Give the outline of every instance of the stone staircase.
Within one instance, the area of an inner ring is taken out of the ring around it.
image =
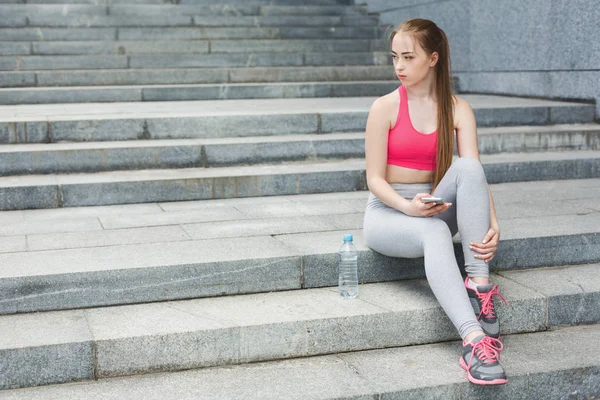
[[[366,7],[349,5],[349,2],[317,1],[304,2],[304,6],[288,5],[284,2],[258,1],[219,5],[212,1],[194,1],[189,4],[169,5],[130,5],[117,2],[106,5],[1,5],[2,13],[9,16],[0,35],[0,49],[4,55],[0,60],[0,81],[5,88],[0,93],[0,104],[115,102],[299,97],[361,96],[386,93],[395,85],[393,71],[384,67],[389,61],[376,16],[368,15]]]
[[[158,0],[67,1],[36,0],[12,4],[0,3],[0,86],[0,236],[0,393],[0,399],[115,398],[241,399],[526,398],[591,398],[600,396],[600,154],[600,130],[591,104],[470,94],[460,95],[472,104],[478,122],[481,157],[493,193],[502,231],[502,243],[491,269],[508,304],[497,304],[506,348],[501,355],[510,383],[501,387],[477,387],[468,383],[458,363],[459,338],[427,286],[421,259],[391,259],[371,251],[362,243],[362,219],[367,196],[364,166],[364,124],[373,99],[396,88],[377,17],[352,1],[231,0],[225,5],[206,0],[182,0],[170,5]],[[344,233],[353,232],[359,252],[359,298],[346,302],[337,295],[337,251]]]

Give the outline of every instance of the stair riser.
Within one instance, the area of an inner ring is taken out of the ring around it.
[[[336,4],[310,4],[305,3],[292,5],[278,4],[257,4],[260,2],[233,2],[229,0],[226,4],[217,4],[213,1],[206,2],[209,4],[160,4],[156,5],[148,4],[143,5],[137,4],[94,4],[95,2],[77,4],[65,2],[60,4],[38,4],[34,1],[28,1],[26,5],[18,4],[10,4],[3,0],[0,4],[0,12],[7,17],[24,16],[32,18],[45,16],[58,17],[69,17],[73,18],[89,16],[121,16],[140,17],[173,16],[184,16],[220,15],[234,17],[280,15],[284,16],[290,12],[294,15],[300,15],[305,13],[312,14],[328,15],[332,13],[339,14],[367,14],[367,8],[363,6]]]
[[[200,54],[275,53],[296,53],[359,52],[382,51],[386,50],[379,40],[340,40],[319,41],[303,40],[235,40],[231,41],[225,40],[167,41],[94,41],[64,42],[0,42],[0,54],[7,56],[14,55],[30,56],[41,55],[47,56],[68,55],[96,55],[100,54],[113,55],[129,55],[150,54],[154,55],[169,54]]]
[[[51,151],[40,151],[9,153],[0,153],[0,176],[35,174],[59,174],[119,170],[218,167],[300,161],[312,161],[334,159],[364,158],[364,139],[362,135],[358,138],[327,140],[295,141],[255,143],[215,144],[206,145],[198,144],[175,146],[111,149],[86,149]],[[518,135],[480,135],[479,146],[482,154],[494,154],[506,152],[531,152],[573,150],[600,150],[600,131],[596,132]],[[534,180],[541,175],[546,176],[540,169],[532,172],[529,180]]]
[[[526,181],[539,181],[569,179],[583,179],[600,177],[600,159],[589,159],[587,160],[536,161],[517,163],[488,164],[484,166],[486,172],[486,176],[489,184],[500,183]]]
[[[149,69],[133,70],[113,70],[42,72],[0,72],[0,84],[4,87],[102,86],[107,85],[140,85],[163,84],[256,83],[283,82],[318,82],[368,80],[392,80],[396,78],[390,66],[359,66],[341,67],[332,67],[243,68],[195,69],[175,69],[153,70]]]
[[[590,131],[586,130],[576,131],[566,132],[551,132],[529,133],[521,133],[494,135],[479,135],[478,138],[480,154],[489,154],[527,152],[562,151],[579,150],[600,150],[600,131]]]
[[[359,16],[262,16],[258,17],[198,16],[174,15],[153,16],[99,15],[92,16],[84,14],[76,16],[72,16],[66,15],[35,15],[31,16],[9,15],[0,22],[0,27],[40,27],[44,28],[65,27],[82,28],[105,27],[179,27],[192,26],[205,28],[210,27],[269,27],[296,26],[300,27],[319,26],[344,27],[363,26],[378,26],[378,21],[377,17]]]
[[[219,85],[199,87],[128,88],[92,89],[64,89],[37,91],[33,90],[6,90],[0,91],[0,104],[5,105],[31,104],[74,103],[104,102],[174,101],[195,100],[256,99],[283,98],[303,98],[381,96],[394,91],[398,86],[398,82],[384,82],[371,83],[313,83],[301,84],[291,83],[287,85],[276,84],[232,85]]]
[[[234,67],[280,67],[337,65],[390,65],[387,55],[380,53],[324,53],[288,54],[284,56],[280,54],[258,53],[260,54],[204,55],[145,56],[112,56],[108,55],[68,56],[36,56],[14,57],[0,57],[0,70],[9,71],[44,70],[55,70],[110,69],[125,69],[130,68],[141,69],[164,68],[195,68]]]
[[[247,7],[251,7],[255,9],[264,8],[280,8],[287,7],[300,8],[305,7],[310,8],[316,6],[323,8],[346,8],[354,3],[350,1],[336,0],[310,0],[301,2],[305,6],[299,7],[297,0],[250,0],[246,1],[236,0],[228,0],[226,5],[215,5],[214,0],[0,0],[0,4],[15,5],[26,4],[30,7],[36,5],[41,8],[45,7],[50,8],[70,4],[76,7],[86,7],[111,6],[111,9],[119,9],[123,7],[135,7],[141,5],[153,7],[184,7],[188,6],[208,8],[221,8],[234,10],[236,12]]]
[[[0,380],[0,390],[45,385],[94,379],[93,345],[91,341],[79,343],[72,343],[32,348],[5,350],[1,351],[3,371]]]
[[[0,188],[0,209],[5,210],[53,208],[60,207],[145,203],[150,202],[179,201],[234,198],[315,193],[324,193],[367,190],[364,170],[347,171],[272,175],[237,176],[210,178],[184,178],[168,180],[153,180],[125,182],[47,185],[41,186],[19,186]],[[581,160],[539,161],[484,165],[488,182],[493,183],[570,179],[584,179],[600,177],[600,159],[579,159]]]
[[[292,27],[234,28],[204,28],[200,27],[188,28],[184,27],[178,28],[7,28],[0,31],[0,41],[54,41],[111,40],[195,40],[218,39],[330,39],[338,38],[345,39],[353,38],[360,39],[375,39],[379,37],[379,27],[300,27]]]

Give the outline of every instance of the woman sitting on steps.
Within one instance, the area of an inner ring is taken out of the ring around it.
[[[364,217],[364,235],[367,246],[373,250],[390,257],[424,257],[426,277],[434,294],[463,339],[462,355],[459,362],[471,382],[484,385],[507,383],[506,375],[499,361],[502,344],[499,339],[499,326],[492,297],[498,295],[497,286],[490,284],[488,262],[492,260],[497,249],[500,233],[493,201],[479,157],[475,118],[470,104],[451,93],[449,42],[445,34],[435,23],[422,19],[412,19],[400,24],[391,34],[391,50],[395,71],[402,84],[399,89],[377,99],[371,107],[367,123],[365,145],[367,181],[370,193]],[[467,278],[463,283],[454,252],[452,238],[458,230],[461,235]],[[453,130],[456,134],[459,158],[452,164]],[[432,196],[444,199],[442,205],[422,200]]]

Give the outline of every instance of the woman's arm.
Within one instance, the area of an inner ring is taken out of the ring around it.
[[[456,106],[456,122],[457,142],[458,152],[460,157],[466,156],[475,158],[480,162],[477,137],[477,132],[475,118],[471,107],[468,102],[458,98]],[[471,242],[471,249],[476,252],[475,257],[484,260],[486,263],[492,260],[497,249],[500,236],[500,230],[498,222],[494,203],[491,191],[488,184],[488,190],[490,202],[490,228],[481,243],[475,242]]]
[[[387,104],[386,99],[382,97],[377,99],[373,104],[370,109],[366,127],[365,147],[366,165],[366,173],[367,185],[370,191],[385,204],[393,208],[401,211],[405,213],[410,204],[410,202],[395,192],[395,191],[386,180],[387,152],[388,137],[391,121],[389,117],[391,110],[390,104]]]

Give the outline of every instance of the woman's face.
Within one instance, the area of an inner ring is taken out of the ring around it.
[[[429,73],[433,71],[433,66],[437,60],[437,53],[433,53],[430,57],[415,39],[410,35],[399,31],[393,38],[391,52],[395,73],[403,84],[414,84],[423,80]]]

